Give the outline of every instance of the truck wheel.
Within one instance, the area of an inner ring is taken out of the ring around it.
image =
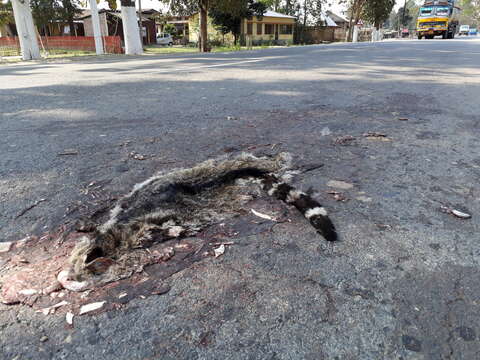
[[[442,39],[446,39],[449,38],[448,32],[444,32],[442,35]]]
[[[422,38],[422,36],[420,35],[418,35],[418,40],[421,40]]]

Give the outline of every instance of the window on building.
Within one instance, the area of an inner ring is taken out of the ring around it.
[[[247,35],[252,35],[253,33],[253,23],[247,23]]]
[[[262,28],[263,24],[262,23],[258,23],[256,24],[257,30],[257,35],[262,35]]]
[[[266,35],[270,35],[274,34],[274,24],[265,24],[265,33]]]
[[[280,25],[280,34],[292,34],[293,28],[293,26],[291,25]]]

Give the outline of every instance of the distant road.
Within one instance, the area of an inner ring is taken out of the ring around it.
[[[296,184],[305,190],[312,186],[338,228],[342,241],[334,245],[326,244],[297,213],[285,210],[291,222],[279,223],[260,233],[236,235],[222,258],[209,258],[169,279],[170,293],[135,301],[115,312],[93,317],[75,317],[73,330],[67,327],[63,315],[45,316],[25,307],[0,307],[0,358],[57,359],[401,359],[477,359],[479,351],[480,321],[478,280],[480,213],[480,38],[464,37],[451,40],[398,40],[375,43],[341,44],[282,48],[219,54],[195,54],[164,56],[85,58],[0,66],[0,241],[17,240],[29,234],[41,234],[106,204],[107,199],[122,195],[156,171],[185,166],[226,153],[287,151],[293,154],[295,165],[324,164],[319,169],[300,174]],[[439,210],[444,206],[472,214],[471,220],[461,220]],[[336,201],[328,191],[342,192],[348,201]],[[85,190],[93,183],[99,186],[95,193]],[[343,181],[344,189],[328,186]]]

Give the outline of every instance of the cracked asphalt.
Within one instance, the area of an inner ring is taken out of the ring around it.
[[[63,315],[44,316],[28,307],[0,305],[0,358],[6,359],[475,359],[480,358],[480,290],[479,285],[480,144],[480,40],[471,39],[400,41],[282,48],[248,52],[200,55],[85,58],[0,66],[0,241],[13,241],[47,232],[110,203],[156,171],[185,166],[216,156],[243,151],[262,153],[289,151],[297,164],[325,164],[321,168],[299,175],[294,182],[303,190],[313,186],[337,227],[342,241],[328,245],[299,214],[286,208],[291,221],[237,236],[221,258],[207,258],[164,281],[172,288],[167,294],[134,300],[122,309],[95,316],[76,316],[73,329],[67,326]],[[472,214],[472,219],[462,220],[440,210],[444,206]],[[332,188],[332,179],[350,184],[349,189]],[[349,200],[337,202],[329,191],[339,191]],[[335,139],[349,135],[356,139],[343,144]],[[383,133],[387,138],[363,136],[369,132]]]

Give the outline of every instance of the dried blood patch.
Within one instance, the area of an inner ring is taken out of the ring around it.
[[[214,258],[214,250],[223,241],[231,242],[235,237],[256,234],[270,230],[272,222],[260,219],[245,209],[245,215],[227,220],[223,223],[210,226],[195,236],[180,240],[176,239],[154,244],[147,249],[141,249],[142,253],[147,255],[137,257],[136,270],[127,278],[96,286],[94,284],[85,291],[77,292],[65,289],[57,279],[59,272],[70,267],[69,258],[72,250],[84,233],[72,232],[65,236],[60,233],[53,233],[37,238],[31,238],[13,244],[8,252],[0,253],[0,282],[1,286],[0,299],[4,304],[22,304],[30,306],[46,314],[60,312],[78,315],[82,306],[99,302],[106,302],[100,307],[85,314],[93,314],[119,308],[134,298],[163,294],[169,291],[169,286],[163,281],[172,275],[207,257]],[[286,220],[285,215],[288,211],[284,204],[264,199],[258,199],[248,203],[248,208],[254,207],[262,211],[277,214],[277,220]],[[97,262],[98,267],[115,260],[108,259]]]

